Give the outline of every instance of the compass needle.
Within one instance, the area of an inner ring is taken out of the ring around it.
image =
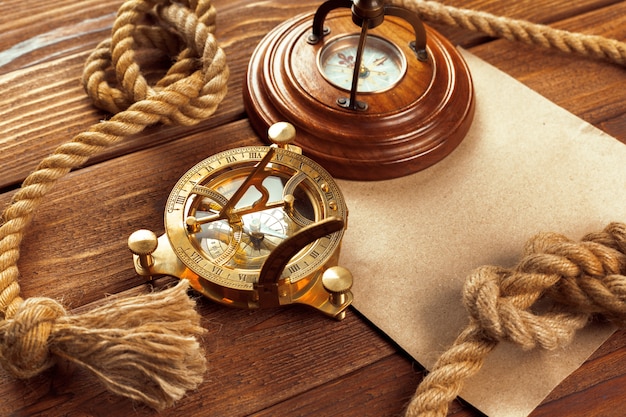
[[[388,59],[387,55],[382,57],[378,58],[373,61],[373,63],[375,66],[379,66],[384,64]]]

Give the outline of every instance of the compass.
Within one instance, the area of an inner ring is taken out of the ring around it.
[[[376,180],[393,178],[417,172],[441,160],[458,146],[471,126],[474,110],[474,96],[471,75],[460,53],[439,33],[422,23],[418,16],[405,9],[373,0],[330,0],[321,4],[316,11],[297,16],[277,26],[260,41],[250,60],[243,90],[244,104],[252,125],[259,134],[277,121],[285,120],[295,125],[299,132],[296,141],[306,155],[322,164],[334,177],[356,180]]]
[[[377,36],[372,36],[367,39],[367,43],[363,49],[361,63],[358,70],[357,81],[358,79],[357,90],[361,93],[374,93],[383,92],[395,86],[405,75],[407,66],[406,59],[403,52],[394,44]],[[318,69],[324,78],[332,85],[348,92],[351,90],[358,49],[359,35],[348,35],[331,40],[324,48],[319,51],[317,61]]]
[[[159,238],[150,230],[138,230],[131,235],[128,242],[137,273],[144,276],[167,275],[189,280],[193,288],[218,303],[248,309],[275,307],[297,303],[308,305],[331,317],[342,319],[352,300],[352,277],[349,271],[337,265],[341,240],[346,226],[348,211],[341,192],[333,178],[322,166],[302,154],[300,148],[291,144],[295,137],[295,128],[289,123],[276,123],[269,128],[268,136],[273,145],[241,147],[218,153],[198,163],[180,178],[170,193],[164,215],[165,233]]]

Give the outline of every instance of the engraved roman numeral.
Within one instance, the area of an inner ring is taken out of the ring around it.
[[[193,252],[190,256],[191,260],[195,262],[196,263],[200,263],[203,259],[203,257],[199,254],[197,252],[193,251]]]
[[[259,152],[253,151],[249,153],[248,157],[251,159],[262,159],[263,157],[263,155]]]

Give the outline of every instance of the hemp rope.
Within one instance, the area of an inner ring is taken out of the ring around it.
[[[60,146],[27,177],[0,218],[0,364],[17,378],[29,378],[50,367],[60,358],[76,363],[93,372],[109,390],[159,409],[170,406],[202,381],[207,364],[197,339],[204,331],[192,302],[186,294],[188,283],[184,280],[174,288],[157,293],[116,300],[82,315],[69,315],[59,302],[46,298],[34,297],[24,300],[20,297],[17,266],[20,243],[36,209],[57,180],[109,146],[156,123],[194,124],[212,115],[225,95],[228,72],[224,54],[214,38],[215,10],[209,0],[172,2],[165,0],[128,0],[120,8],[109,39],[102,42],[87,59],[82,83],[95,105],[114,114],[110,119],[97,124]],[[606,287],[595,287],[596,275],[572,275],[572,270],[588,272],[586,264],[578,268],[568,258],[555,260],[555,265],[547,265],[533,259],[523,261],[514,272],[488,266],[468,279],[466,302],[474,320],[420,386],[407,410],[407,415],[446,413],[447,405],[459,392],[462,379],[478,371],[483,358],[502,337],[517,341],[528,348],[537,344],[550,348],[566,342],[607,297],[611,307],[603,312],[618,321],[623,321],[623,295],[619,292],[623,270],[625,245],[623,225],[613,225],[589,241],[608,248],[572,249],[572,257],[578,261],[582,252],[595,255],[611,274],[600,280]],[[574,34],[524,22],[442,5],[430,1],[408,0],[393,2],[418,13],[424,19],[532,44],[609,60],[623,65],[626,61],[624,44],[596,36]],[[148,85],[136,60],[135,50],[157,51],[177,58],[164,77],[153,86]],[[561,303],[573,303],[575,308],[585,305],[586,313],[562,312],[538,320],[525,311],[545,290]],[[557,245],[534,244],[545,249],[544,257],[557,257],[569,251]],[[549,286],[562,265],[571,266],[557,283],[558,291]],[[546,324],[558,325],[561,330],[555,334],[543,330]],[[113,68],[118,88],[109,84],[109,71]],[[530,284],[521,285],[516,279],[523,271]],[[536,264],[540,272],[526,273]],[[569,249],[573,244],[558,240]],[[516,322],[527,326],[511,327]]]
[[[197,339],[204,332],[193,302],[187,295],[188,281],[182,281],[175,287],[166,291],[113,301],[107,305],[81,315],[69,315],[59,302],[48,298],[30,298],[24,301],[19,295],[18,272],[19,245],[36,209],[57,180],[106,148],[158,122],[191,125],[209,117],[224,97],[229,73],[224,53],[217,45],[214,35],[216,12],[209,0],[172,3],[167,1],[129,0],[120,7],[109,39],[102,42],[87,59],[82,82],[87,92],[97,106],[116,114],[106,121],[96,124],[59,147],[28,176],[3,214],[0,231],[0,365],[17,378],[29,378],[52,366],[59,357],[91,370],[109,390],[159,409],[169,406],[202,381],[207,362]],[[176,61],[161,80],[153,86],[148,85],[136,60],[136,52],[141,50],[176,57]],[[119,88],[108,84],[110,68],[114,69]],[[150,20],[157,22],[152,25],[144,24]]]
[[[434,1],[412,0],[390,0],[392,4],[412,10],[424,20],[477,32],[481,32],[490,36],[561,51],[565,53],[574,53],[591,58],[607,60],[622,66],[626,65],[626,43],[596,35],[590,35],[555,29],[545,25],[531,23],[527,21],[503,17],[484,12],[447,6]]]
[[[482,267],[474,271],[466,280],[463,291],[463,302],[470,315],[470,322],[447,351],[442,354],[429,374],[423,379],[406,410],[406,417],[422,416],[439,417],[447,415],[448,405],[460,392],[464,380],[479,371],[487,354],[497,346],[499,341],[508,340],[528,350],[537,346],[547,349],[555,349],[569,343],[577,330],[583,327],[596,316],[601,316],[620,326],[626,325],[626,223],[611,223],[601,232],[590,234],[577,243],[559,234],[545,233],[537,235],[527,243],[523,257],[515,267],[509,269],[491,266]],[[553,309],[543,313],[533,311],[533,307],[541,300],[549,300]]]

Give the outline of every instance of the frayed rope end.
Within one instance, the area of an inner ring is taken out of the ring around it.
[[[3,322],[0,328],[0,365],[17,378],[29,378],[52,366],[58,358],[63,358],[93,372],[110,391],[159,409],[170,407],[188,391],[194,389],[202,382],[206,367],[206,359],[198,339],[206,330],[200,326],[200,317],[195,308],[195,303],[187,295],[188,281],[182,280],[177,286],[163,291],[127,298],[111,300],[108,304],[79,315],[66,315],[65,309],[56,301],[46,298],[30,298],[23,302],[14,317]]]

